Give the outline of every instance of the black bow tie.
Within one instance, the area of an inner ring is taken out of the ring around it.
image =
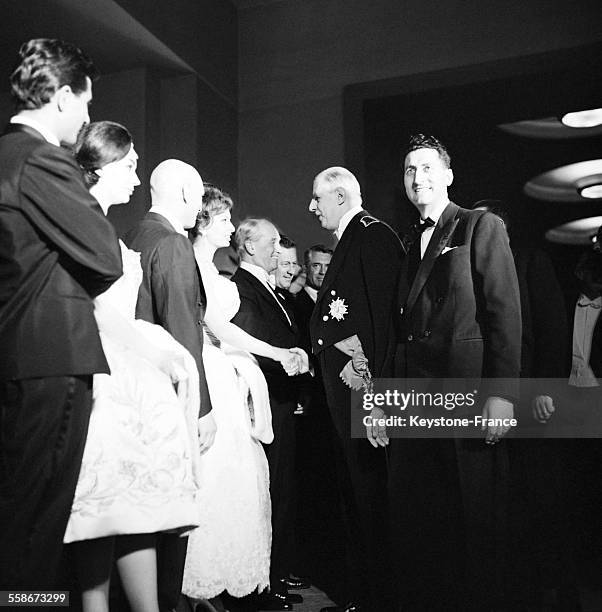
[[[412,245],[421,235],[426,230],[435,226],[436,222],[429,217],[424,220],[420,220],[411,226],[409,230],[402,239],[402,243],[407,253]]]
[[[418,234],[422,234],[425,230],[435,225],[435,221],[429,217],[428,216],[425,220],[421,220],[413,226],[418,233]]]

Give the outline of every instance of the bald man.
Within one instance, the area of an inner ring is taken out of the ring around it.
[[[186,230],[194,226],[201,207],[204,188],[201,177],[193,167],[178,160],[170,159],[159,164],[152,173],[150,181],[152,206],[142,221],[125,237],[129,248],[141,252],[143,280],[140,286],[136,310],[136,317],[162,326],[194,356],[199,373],[200,397],[198,428],[201,451],[208,449],[213,444],[216,428],[211,411],[211,405],[202,358],[202,336],[201,329],[206,303],[205,291],[196,265],[192,246]],[[162,612],[176,608],[181,589],[187,539],[173,534],[162,534],[157,545],[159,601]]]

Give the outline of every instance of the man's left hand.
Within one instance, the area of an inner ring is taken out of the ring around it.
[[[489,419],[504,420],[504,424],[489,424],[483,423],[482,430],[486,431],[485,440],[486,444],[495,444],[500,441],[503,436],[506,435],[511,428],[509,422],[513,417],[513,403],[501,397],[492,396],[487,398],[483,408],[482,415],[484,419]]]
[[[389,444],[389,439],[386,433],[386,426],[377,424],[378,420],[386,418],[386,414],[380,407],[375,407],[371,410],[370,417],[371,425],[366,426],[367,437],[369,442],[376,448],[380,446],[384,447]]]

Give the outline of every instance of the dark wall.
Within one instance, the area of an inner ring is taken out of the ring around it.
[[[449,148],[455,180],[449,191],[451,199],[462,206],[471,207],[478,199],[493,198],[505,201],[511,215],[511,236],[514,244],[528,246],[543,245],[563,267],[572,268],[579,249],[555,246],[544,242],[544,234],[549,229],[570,220],[600,214],[600,201],[576,203],[544,202],[530,198],[522,192],[524,184],[538,174],[554,168],[579,161],[599,158],[602,150],[602,137],[551,139],[538,139],[519,137],[502,131],[497,125],[524,119],[559,116],[564,112],[595,107],[602,98],[602,81],[591,76],[602,72],[602,44],[566,52],[545,54],[523,59],[519,65],[511,61],[446,72],[349,87],[346,92],[347,125],[346,142],[349,165],[357,167],[363,182],[366,199],[373,211],[403,231],[418,215],[408,201],[402,184],[401,157],[410,135],[419,132],[436,135]]]
[[[380,79],[403,77],[573,47],[602,40],[599,0],[576,0],[570,3],[560,0],[466,0],[462,2],[442,2],[438,0],[327,0],[289,0],[267,3],[239,12],[240,48],[240,114],[239,165],[240,195],[254,212],[263,210],[304,246],[312,242],[327,241],[331,238],[307,212],[313,177],[319,171],[331,165],[344,165],[346,161],[343,136],[350,132],[344,121],[342,94],[345,86]]]
[[[238,77],[238,26],[236,9],[232,3],[227,0],[170,0],[166,2],[143,0],[117,0],[130,14],[158,37],[164,43],[193,67],[202,80],[229,104],[235,107],[237,103]]]

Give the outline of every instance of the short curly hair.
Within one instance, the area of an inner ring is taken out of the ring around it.
[[[447,168],[451,168],[451,157],[448,151],[441,141],[439,141],[436,137],[420,133],[411,136],[409,140],[406,148],[403,152],[401,159],[401,165],[404,166],[406,156],[411,152],[415,150],[424,148],[433,149],[437,151],[441,159]]]
[[[87,89],[86,77],[93,81],[99,76],[91,60],[77,47],[63,40],[40,38],[30,40],[22,45],[19,52],[19,63],[10,76],[11,92],[17,111],[39,109],[49,102],[57,91],[67,84],[75,94],[80,94]]]
[[[194,227],[189,230],[189,234],[193,238],[197,237],[202,230],[210,225],[214,216],[227,210],[231,210],[233,206],[233,202],[230,195],[211,184],[204,184],[204,190],[202,210],[198,213],[196,222]]]

